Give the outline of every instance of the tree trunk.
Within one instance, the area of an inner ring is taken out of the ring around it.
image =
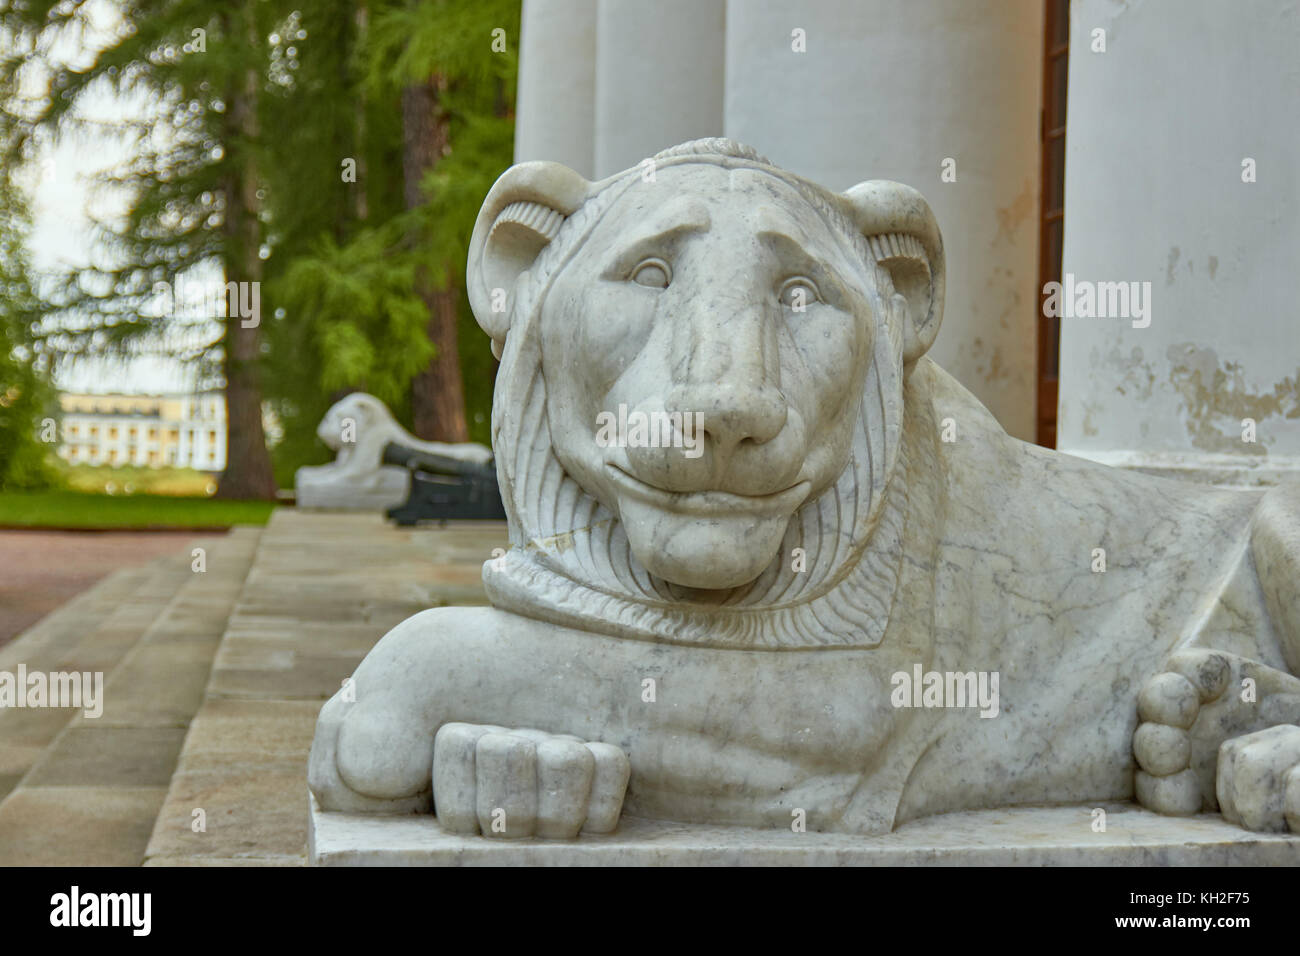
[[[421,287],[420,293],[430,308],[429,337],[438,348],[438,354],[412,382],[413,423],[415,434],[422,439],[452,442],[468,441],[465,406],[457,340],[458,289],[452,286],[444,289],[429,291]]]
[[[276,488],[263,428],[260,371],[260,315],[246,320],[239,315],[240,297],[231,283],[259,283],[259,303],[261,272],[256,169],[248,148],[257,135],[256,101],[258,86],[257,71],[249,69],[242,84],[233,88],[228,99],[226,149],[230,154],[231,172],[224,181],[226,253],[224,262],[227,285],[223,368],[226,380],[225,391],[228,423],[226,464],[219,483],[217,497],[229,499],[274,499]],[[248,43],[259,42],[250,7],[245,6],[244,28]],[[242,297],[245,303],[252,302],[248,294]]]
[[[434,359],[412,382],[411,391],[414,433],[421,439],[460,442],[468,439],[457,336],[459,277],[449,269],[443,288],[435,288],[426,269],[421,268],[416,276],[417,291],[429,311],[428,335],[438,350]],[[448,122],[439,102],[439,94],[446,86],[441,76],[427,82],[406,86],[402,95],[404,133],[403,162],[405,206],[409,209],[425,201],[419,186],[422,178],[448,150]]]

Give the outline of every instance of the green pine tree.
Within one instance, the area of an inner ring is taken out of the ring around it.
[[[309,6],[281,0],[238,0],[218,5],[198,0],[124,0],[122,30],[88,65],[73,71],[42,53],[84,13],[76,3],[0,4],[0,26],[18,41],[0,67],[0,84],[12,94],[25,70],[47,75],[52,95],[24,103],[12,97],[0,114],[0,156],[9,166],[32,153],[40,138],[78,126],[77,104],[99,83],[123,95],[142,92],[160,105],[160,122],[138,129],[135,156],[113,179],[135,197],[125,222],[104,224],[102,237],[113,258],[72,275],[44,295],[46,344],[67,355],[129,350],[167,330],[211,333],[182,356],[225,378],[231,417],[231,465],[222,481],[223,494],[270,494],[259,408],[264,397],[282,426],[283,439],[274,450],[274,476],[288,485],[297,466],[329,457],[313,432],[329,403],[354,388],[372,391],[415,431],[487,442],[495,362],[467,307],[462,285],[468,239],[482,195],[511,161],[520,0],[316,0]],[[261,325],[247,331],[237,319],[214,322],[163,314],[156,288],[207,269],[234,281],[261,281]],[[430,426],[427,411],[431,393],[453,414]],[[436,129],[440,145],[430,153],[429,129]]]
[[[170,297],[158,289],[208,273],[225,283],[261,283],[266,249],[262,173],[275,159],[266,147],[265,90],[276,82],[271,34],[286,21],[293,5],[284,0],[122,0],[112,8],[121,18],[106,31],[89,29],[92,4],[30,0],[0,7],[0,28],[10,40],[9,52],[0,62],[0,159],[7,169],[33,156],[39,142],[96,122],[82,107],[107,89],[121,98],[142,97],[151,105],[148,119],[119,127],[132,141],[132,158],[104,179],[131,197],[124,218],[99,224],[102,259],[41,287],[47,319],[41,328],[46,344],[65,356],[115,351],[122,354],[165,333],[187,332],[189,355],[219,369],[224,379],[229,428],[227,463],[217,494],[234,498],[266,498],[275,492],[263,430],[260,329],[251,317],[242,319],[232,295],[223,308],[185,319],[168,311]],[[86,60],[67,63],[55,55],[71,48]],[[243,294],[242,305],[252,305],[251,291]],[[107,41],[96,53],[90,42]]]
[[[356,156],[355,179],[343,187],[365,213],[336,219],[337,228],[322,227],[314,237],[296,239],[295,252],[274,292],[287,317],[275,325],[277,384],[285,389],[280,407],[287,437],[277,456],[277,473],[308,459],[296,435],[307,436],[329,402],[348,389],[365,389],[385,401],[417,434],[449,440],[488,441],[494,360],[469,311],[463,287],[468,240],[478,208],[491,183],[511,163],[519,15],[519,0],[418,0],[380,0],[365,5],[365,28],[357,34],[354,63],[362,82],[349,96],[365,108],[336,110],[337,116],[359,116],[357,153],[338,147],[333,162]],[[299,89],[298,112],[314,113],[326,87]]]
[[[31,288],[30,268],[24,248],[27,218],[18,192],[7,175],[0,177],[0,491],[38,489],[52,484],[56,476],[52,465],[53,443],[44,439],[55,437],[53,425],[56,416],[53,390],[47,379],[46,366],[34,344],[32,326],[39,320],[39,303]]]

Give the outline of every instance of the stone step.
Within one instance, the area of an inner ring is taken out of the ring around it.
[[[161,806],[190,720],[200,705],[214,654],[260,540],[260,528],[235,528],[227,536],[196,539],[182,554],[157,562],[129,593],[120,580],[104,590],[105,603],[90,601],[36,635],[23,635],[29,670],[104,670],[103,713],[94,719],[78,711],[0,711],[0,721],[21,714],[58,714],[61,722],[47,716],[40,733],[27,734],[28,747],[43,735],[49,740],[0,806],[0,865],[139,865]],[[0,752],[19,759],[9,735],[0,728]],[[203,548],[204,571],[196,571],[193,548]],[[79,638],[71,620],[77,614],[83,626]],[[103,623],[92,628],[96,614]]]
[[[507,542],[504,522],[458,523],[439,529],[395,529],[378,515],[317,513],[278,508],[269,522],[214,661],[204,703],[192,722],[146,853],[145,865],[305,865],[308,827],[306,765],[319,708],[387,630],[431,605],[486,603],[481,583],[482,563]],[[206,828],[195,829],[199,810]]]
[[[168,584],[174,591],[189,570],[188,554],[179,554],[115,572],[41,620],[0,650],[0,671],[16,675],[21,664],[29,672],[71,671],[76,670],[107,671],[144,632],[150,618],[161,612],[169,599],[160,594]],[[46,708],[0,708],[0,800],[12,790],[75,714],[71,709]]]
[[[88,621],[97,622],[122,602],[130,599],[149,577],[159,572],[171,559],[164,557],[113,572],[51,612],[0,648],[0,669],[12,671],[19,662],[27,663],[37,658],[43,648],[78,639],[86,633]]]

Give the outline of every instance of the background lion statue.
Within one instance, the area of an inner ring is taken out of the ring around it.
[[[408,433],[379,399],[366,393],[354,392],[339,400],[331,407],[318,425],[317,436],[330,448],[337,452],[336,460],[328,465],[302,467],[294,474],[298,507],[364,510],[380,510],[401,504],[409,493],[410,477],[406,469],[382,463],[384,447],[391,443],[476,464],[488,464],[492,459],[492,450],[474,443],[447,443],[424,441]]]
[[[507,171],[488,194],[472,239],[468,275],[472,307],[500,359],[492,436],[513,548],[483,569],[492,607],[427,610],[389,632],[356,671],[354,685],[322,708],[308,778],[322,808],[387,812],[434,809],[445,829],[494,837],[567,837],[613,828],[620,812],[691,823],[786,827],[803,810],[808,828],[874,834],[932,813],[1023,804],[1081,804],[1130,799],[1171,815],[1214,810],[1252,830],[1300,830],[1300,524],[1297,488],[1232,493],[1108,468],[1013,440],[972,396],[926,357],[944,310],[944,250],[928,203],[912,188],[877,180],[834,195],[728,140],[702,140],[666,150],[645,166],[593,183],[557,163],[523,163]],[[701,424],[703,453],[691,458],[670,443],[596,442],[597,422],[621,411]],[[960,690],[994,693],[974,709]]]

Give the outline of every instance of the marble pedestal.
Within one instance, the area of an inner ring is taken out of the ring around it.
[[[410,476],[406,469],[393,466],[382,466],[366,477],[363,482],[344,484],[329,479],[334,466],[299,468],[296,479],[296,506],[303,509],[365,511],[383,511],[404,502],[410,490]]]
[[[1216,813],[1184,818],[1165,817],[1130,804],[1106,804],[1106,832],[1092,831],[1093,807],[1020,808],[952,813],[919,820],[882,836],[866,837],[838,834],[675,824],[624,816],[615,833],[570,841],[506,841],[446,833],[432,815],[382,816],[321,811],[313,796],[310,809],[309,858],[315,866],[544,866],[607,865],[820,866],[834,865],[1059,866],[1257,866],[1300,865],[1300,836],[1249,832],[1224,822]]]

